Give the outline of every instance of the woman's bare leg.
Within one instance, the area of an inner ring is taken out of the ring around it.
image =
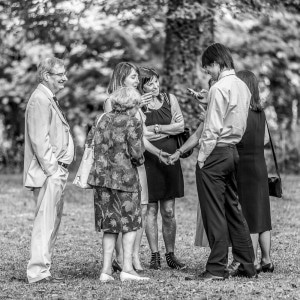
[[[142,228],[137,231],[136,236],[136,237],[133,248],[133,265],[136,270],[143,270],[143,268],[141,264],[139,256],[140,248],[144,230],[146,225],[147,204],[144,204],[142,206],[141,204],[142,218]]]
[[[122,266],[123,264],[123,255],[122,238],[122,233],[119,233],[118,236],[115,247],[116,257],[117,262]]]
[[[122,271],[128,273],[139,276],[138,275],[133,269],[132,261],[133,247],[136,237],[136,231],[130,231],[132,232],[123,233],[122,236],[123,256],[123,267]]]
[[[104,232],[103,237],[103,264],[102,271],[100,272],[110,275],[112,274],[112,259],[113,251],[115,247],[117,236],[117,234],[113,233],[108,233]]]
[[[157,252],[158,252],[158,226],[157,222],[158,208],[158,203],[150,203],[148,204],[147,213],[146,234],[149,245],[152,253]]]
[[[259,238],[259,244],[261,249],[262,257],[262,265],[268,264],[271,263],[270,253],[271,251],[271,233],[270,231],[266,231],[262,233],[260,233]]]
[[[160,208],[162,219],[162,229],[163,237],[166,249],[166,253],[173,252],[174,252],[175,245],[176,231],[175,209],[175,199],[170,199],[172,200],[161,201],[160,204]]]
[[[258,240],[259,234],[257,233],[253,233],[255,234],[250,234],[253,246],[255,258],[254,263],[254,265],[257,265],[258,263],[257,255],[258,245]]]

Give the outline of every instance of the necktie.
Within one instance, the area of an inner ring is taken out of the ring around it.
[[[57,106],[64,118],[67,123],[68,123],[67,120],[66,116],[61,107],[59,103],[59,102],[55,96],[54,95],[53,99],[55,102]]]

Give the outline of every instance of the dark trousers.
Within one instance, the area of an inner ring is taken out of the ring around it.
[[[197,162],[196,171],[196,178],[198,194],[203,220],[204,227],[206,231],[211,251],[206,266],[206,270],[214,275],[227,277],[228,248],[231,240],[233,254],[236,260],[241,264],[239,269],[251,276],[255,275],[256,271],[254,265],[254,252],[248,226],[242,213],[237,194],[236,171],[238,160],[238,154],[235,146],[226,146],[224,147],[216,147],[207,159],[203,167],[200,169]]]

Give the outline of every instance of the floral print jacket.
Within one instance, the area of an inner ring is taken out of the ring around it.
[[[136,192],[141,190],[138,173],[136,167],[144,164],[144,156],[143,132],[142,123],[134,117],[119,113],[111,112],[105,114],[101,119],[98,124],[96,122],[90,131],[87,138],[87,147],[92,147],[94,138],[94,160],[88,180],[88,183],[93,186],[98,186],[130,192]]]

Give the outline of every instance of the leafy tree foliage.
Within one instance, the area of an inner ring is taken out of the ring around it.
[[[156,68],[162,76],[162,88],[176,94],[181,104],[187,123],[194,128],[198,125],[197,114],[197,105],[186,93],[186,87],[200,88],[206,87],[208,79],[202,71],[199,62],[203,49],[213,41],[223,42],[234,51],[238,69],[247,68],[253,70],[262,80],[264,94],[268,95],[266,103],[273,112],[272,118],[278,121],[281,130],[293,130],[298,121],[297,107],[299,92],[299,55],[296,51],[299,47],[299,1],[295,0],[235,0],[212,1],[206,0],[158,0],[154,1],[140,0],[25,0],[0,0],[0,85],[0,166],[12,162],[11,168],[21,168],[24,122],[23,116],[27,101],[36,84],[35,76],[37,64],[44,55],[53,55],[65,59],[69,80],[67,86],[58,96],[77,137],[83,136],[100,110],[106,97],[106,88],[113,68],[119,61],[131,61],[138,65],[149,65]],[[286,153],[295,153],[294,162],[298,152],[287,148]]]

